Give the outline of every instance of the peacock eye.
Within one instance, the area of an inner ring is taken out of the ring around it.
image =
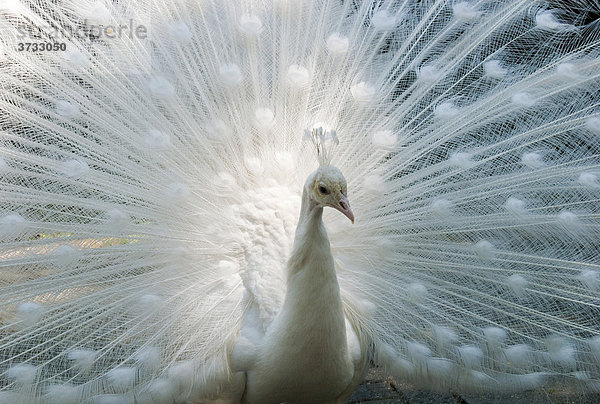
[[[324,186],[323,185],[319,185],[318,189],[320,194],[327,195],[329,194],[329,190]]]

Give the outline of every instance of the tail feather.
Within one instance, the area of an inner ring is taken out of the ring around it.
[[[396,377],[436,389],[522,391],[566,381],[576,390],[598,390],[599,189],[600,65],[597,4],[575,1],[560,5],[517,0],[497,2],[377,2],[250,1],[241,4],[209,1],[131,2],[13,0],[0,7],[0,192],[0,395],[0,400],[35,402],[211,400],[242,382],[230,369],[230,357],[244,315],[258,306],[260,319],[267,328],[285,294],[283,273],[296,226],[303,180],[316,164],[312,147],[302,140],[305,129],[335,130],[340,140],[332,160],[345,174],[356,220],[354,227],[335,214],[325,214],[346,311],[367,354]],[[18,51],[24,42],[65,42],[66,51]]]

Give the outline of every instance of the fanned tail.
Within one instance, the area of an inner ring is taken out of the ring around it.
[[[600,208],[600,63],[597,6],[574,1],[562,6],[528,1],[323,2],[251,1],[242,4],[214,1],[73,1],[11,0],[0,7],[0,401],[72,403],[115,399],[121,402],[175,402],[216,398],[235,380],[229,357],[244,316],[256,302],[261,323],[266,328],[277,312],[284,292],[284,272],[298,216],[303,179],[315,168],[314,149],[304,142],[304,130],[335,134],[340,143],[326,155],[345,174],[356,220],[354,227],[338,214],[325,214],[346,310],[370,356],[396,377],[439,389],[524,390],[564,381],[578,391],[599,390],[600,329],[598,319]],[[58,50],[27,50],[26,43],[58,43]]]

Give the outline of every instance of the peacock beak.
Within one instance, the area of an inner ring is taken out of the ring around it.
[[[350,210],[350,205],[348,200],[346,196],[342,194],[339,204],[336,208],[337,209],[347,217],[350,219],[353,224],[354,224],[354,215],[351,209]]]

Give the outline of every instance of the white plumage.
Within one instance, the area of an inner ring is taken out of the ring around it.
[[[575,395],[600,390],[599,254],[600,218],[600,48],[597,3],[571,1],[558,4],[517,0],[495,1],[317,1],[257,0],[238,2],[209,1],[9,0],[0,7],[0,403],[148,403],[229,401],[264,402],[346,401],[371,363],[395,378],[432,389],[498,393],[566,386]],[[25,43],[65,43],[64,49],[34,50]]]

